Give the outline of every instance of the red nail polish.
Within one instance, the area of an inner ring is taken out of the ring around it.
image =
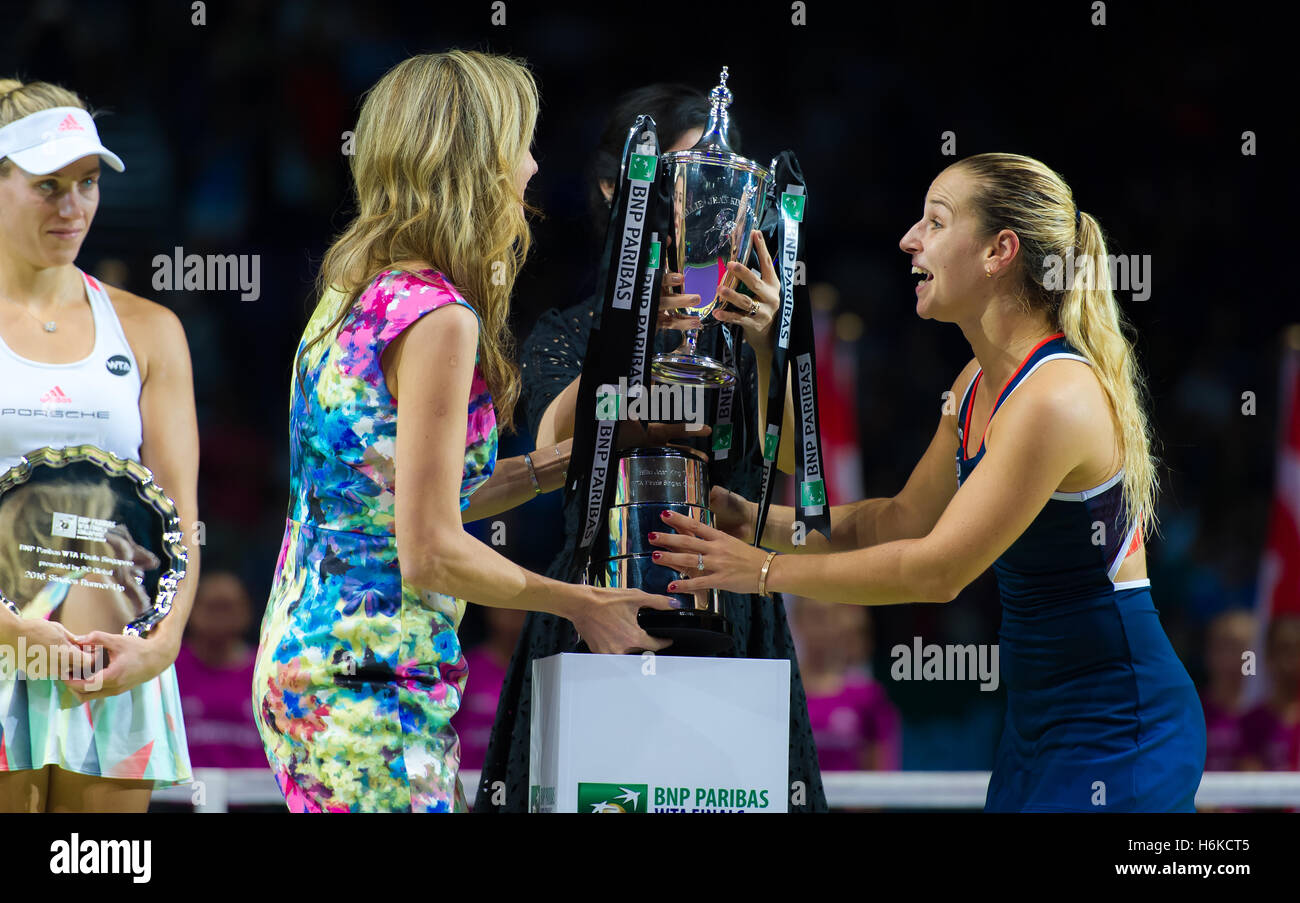
[[[661,518],[667,519],[670,517],[670,513],[667,509],[661,512]]]
[[[668,586],[668,592],[677,592],[677,583],[670,583]]]
[[[656,540],[659,534],[652,532],[647,535],[648,540],[652,542]]]
[[[658,551],[652,552],[652,560],[660,560],[662,553]]]

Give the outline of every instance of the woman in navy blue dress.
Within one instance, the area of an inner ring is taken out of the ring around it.
[[[945,393],[939,428],[904,488],[893,498],[864,500],[832,509],[832,539],[810,532],[805,545],[792,547],[794,510],[774,506],[763,536],[769,553],[736,539],[752,535],[755,504],[716,489],[712,502],[720,530],[668,515],[653,541],[663,549],[661,561],[691,576],[668,588],[673,593],[705,588],[786,593],[851,604],[945,603],[992,565],[1004,607],[998,655],[1009,706],[986,801],[986,811],[1193,811],[1206,753],[1205,722],[1193,685],[1160,625],[1147,578],[1144,540],[1154,522],[1156,481],[1140,375],[1113,295],[1102,231],[1095,219],[1077,209],[1068,184],[1038,160],[1011,154],[982,154],[955,163],[933,180],[922,216],[899,242],[918,276],[917,314],[961,327],[975,355]]]

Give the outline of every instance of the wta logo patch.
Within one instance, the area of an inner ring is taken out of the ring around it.
[[[132,370],[132,366],[128,357],[117,353],[106,360],[106,369],[111,373],[117,376],[124,376],[129,374]]]

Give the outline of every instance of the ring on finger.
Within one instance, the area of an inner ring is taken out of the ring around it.
[[[704,565],[703,560],[702,553],[697,553],[697,570],[702,571],[704,570]]]
[[[750,309],[748,312],[748,316],[754,316],[758,313],[759,309],[759,305],[757,300],[751,299],[751,304]]]

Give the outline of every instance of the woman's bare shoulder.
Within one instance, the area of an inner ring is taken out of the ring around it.
[[[128,319],[136,326],[152,329],[168,329],[172,324],[179,325],[179,319],[172,310],[161,304],[106,283],[100,282],[113,304],[119,318],[125,326]]]
[[[1003,408],[1033,409],[1037,416],[1050,415],[1056,427],[1066,428],[1072,425],[1083,428],[1109,416],[1109,401],[1091,365],[1084,361],[1067,358],[1044,361],[1030,377],[1023,378],[1003,404]]]
[[[100,282],[109,297],[127,340],[139,362],[143,375],[147,373],[149,360],[162,352],[175,349],[175,342],[185,347],[186,338],[182,324],[176,314],[166,306],[109,284]]]

